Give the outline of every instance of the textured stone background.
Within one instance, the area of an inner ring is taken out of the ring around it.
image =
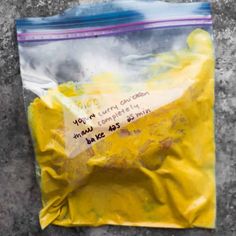
[[[236,236],[236,0],[212,0],[214,19],[214,31],[216,50],[216,99],[215,114],[217,153],[216,173],[217,177],[217,205],[218,209],[217,216],[217,230],[194,229],[188,230],[169,230],[131,227],[120,227],[108,226],[97,228],[82,227],[78,228],[63,228],[52,226],[41,232],[38,221],[38,212],[40,208],[40,193],[34,177],[34,158],[24,110],[20,76],[14,24],[15,18],[30,16],[45,16],[55,14],[82,1],[70,0],[0,0],[0,236],[111,236],[137,236],[141,235],[166,236]]]

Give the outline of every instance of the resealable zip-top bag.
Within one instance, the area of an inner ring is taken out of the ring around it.
[[[157,1],[128,0],[93,4],[81,4],[58,15],[47,17],[18,19],[16,23],[21,73],[25,104],[36,157],[36,172],[41,190],[42,206],[39,217],[42,229],[51,224],[63,226],[79,226],[83,225],[96,226],[108,224],[117,225],[181,228],[199,227],[214,228],[216,207],[215,200],[215,178],[214,111],[214,54],[212,38],[212,23],[210,3],[168,3]]]

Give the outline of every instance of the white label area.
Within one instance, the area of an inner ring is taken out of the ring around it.
[[[70,105],[65,106],[64,111],[65,133],[65,146],[68,157],[72,158],[79,154],[98,142],[104,139],[128,124],[149,114],[153,111],[172,102],[178,98],[181,97],[185,90],[190,86],[189,80],[186,84],[179,87],[156,91],[151,89],[147,90],[133,92],[121,92],[112,94],[84,95],[71,98],[66,103]]]

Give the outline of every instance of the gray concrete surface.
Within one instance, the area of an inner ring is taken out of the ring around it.
[[[216,50],[216,97],[215,114],[217,154],[216,172],[217,180],[217,228],[213,230],[196,229],[186,230],[170,230],[145,228],[108,226],[96,228],[83,227],[73,228],[63,228],[52,226],[41,232],[38,221],[38,212],[40,208],[40,193],[34,177],[34,157],[24,111],[17,49],[14,24],[14,19],[19,17],[52,15],[59,12],[68,7],[80,2],[75,0],[0,0],[0,236],[97,236],[137,236],[141,235],[166,236],[236,236],[236,0],[212,0],[214,19],[214,31]]]

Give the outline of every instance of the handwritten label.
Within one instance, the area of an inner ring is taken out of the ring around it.
[[[65,145],[68,156],[72,158],[79,154],[98,142],[99,142],[115,132],[116,132],[123,128],[127,125],[149,114],[156,109],[169,103],[180,97],[189,85],[183,86],[183,83],[181,88],[172,88],[164,91],[162,90],[155,90],[132,92],[122,92],[111,94],[86,95],[70,98],[70,103],[64,109],[65,135]],[[138,131],[141,127],[137,127]]]

